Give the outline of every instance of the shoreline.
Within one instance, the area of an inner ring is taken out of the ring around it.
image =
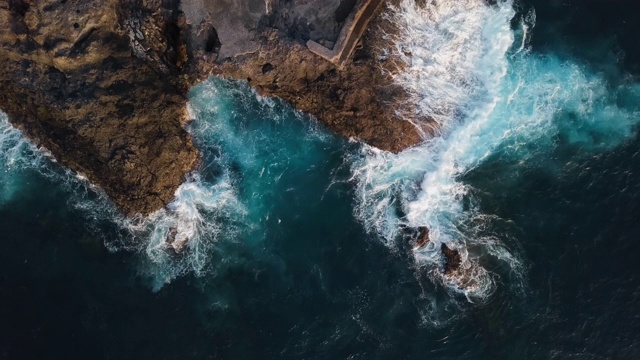
[[[248,22],[260,19],[248,41],[258,47],[249,52],[239,52],[233,57],[219,58],[227,52],[223,32],[215,27],[217,19],[204,16],[198,24],[189,23],[178,2],[149,1],[142,5],[132,0],[89,1],[82,4],[68,4],[48,0],[35,4],[16,2],[0,9],[0,16],[10,25],[0,32],[0,57],[6,65],[0,72],[0,106],[8,115],[11,122],[24,129],[24,133],[37,144],[46,148],[65,166],[88,177],[91,182],[102,187],[124,215],[148,214],[168,204],[184,178],[197,165],[198,153],[184,129],[188,88],[211,76],[245,80],[263,95],[280,97],[299,110],[309,113],[334,132],[346,138],[354,138],[386,151],[398,152],[423,140],[413,125],[398,116],[395,106],[408,98],[403,89],[393,83],[384,64],[375,56],[376,41],[374,31],[362,31],[361,48],[355,50],[350,60],[339,67],[308,50],[299,36],[330,37],[336,26],[314,19],[328,30],[313,33],[288,17],[297,12],[304,15],[313,12],[314,7],[292,8],[274,0],[262,10],[246,13],[253,0],[239,3],[237,11]],[[376,22],[383,1],[375,0],[377,12],[367,14]],[[359,0],[354,9],[360,9],[369,0]],[[332,4],[344,11],[342,1],[335,0]],[[349,46],[355,48],[356,41],[352,37]]]

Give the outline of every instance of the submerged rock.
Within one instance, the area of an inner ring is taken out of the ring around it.
[[[189,238],[183,234],[179,234],[178,227],[171,227],[169,231],[165,241],[167,248],[173,250],[174,253],[178,255],[182,253],[188,242]]]
[[[391,46],[381,34],[393,32],[393,26],[378,17],[384,6],[371,13],[371,23],[352,56],[339,67],[308,50],[305,44],[310,39],[327,45],[335,41],[349,8],[362,5],[370,0],[290,1],[239,0],[231,2],[223,0],[119,0],[54,1],[0,0],[0,59],[0,107],[25,134],[46,148],[62,163],[104,189],[125,215],[148,214],[167,204],[187,173],[197,165],[198,154],[185,130],[187,92],[191,86],[211,75],[246,80],[262,94],[281,97],[298,109],[310,113],[341,136],[358,139],[383,150],[398,152],[421,141],[420,133],[412,123],[404,119],[400,104],[407,103],[408,94],[393,82],[392,75],[400,69],[399,65],[376,55],[380,47]]]
[[[443,257],[442,269],[445,282],[455,287],[460,290],[467,292],[471,294],[483,290],[479,280],[486,276],[483,273],[483,269],[476,263],[467,259],[463,260],[458,250],[450,248],[444,243],[441,246],[441,250]]]
[[[483,270],[475,261],[471,261],[463,258],[458,249],[452,248],[442,242],[439,248],[440,256],[440,263],[436,265],[438,277],[442,282],[459,290],[471,293],[480,290],[479,285],[479,281],[484,275],[482,274]],[[415,245],[412,251],[420,252],[431,242],[429,229],[425,226],[416,228],[412,228]],[[433,250],[437,251],[437,247]]]
[[[418,236],[416,242],[417,247],[421,248],[422,247],[426,246],[429,242],[430,241],[429,234],[429,229],[425,226],[421,226],[418,230]]]
[[[461,261],[461,257],[459,251],[454,249],[449,248],[446,244],[442,243],[441,248],[442,253],[444,257],[443,267],[445,275],[449,275],[460,270]]]
[[[173,227],[169,230],[169,234],[168,234],[166,239],[165,242],[168,246],[173,246],[174,242],[175,243],[177,232],[177,228]]]

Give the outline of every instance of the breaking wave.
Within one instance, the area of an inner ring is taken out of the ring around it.
[[[511,176],[517,176],[526,168],[540,166],[540,159],[562,148],[569,148],[582,155],[613,148],[633,135],[639,118],[640,86],[621,75],[615,82],[575,61],[560,59],[552,55],[533,54],[527,46],[527,40],[535,23],[535,12],[517,14],[511,1],[499,1],[491,6],[482,0],[451,0],[427,1],[424,7],[417,6],[415,1],[403,0],[400,5],[389,9],[388,19],[399,25],[401,31],[396,40],[396,49],[386,49],[406,63],[405,70],[394,79],[409,91],[419,111],[439,124],[440,134],[396,155],[366,147],[352,158],[353,179],[357,183],[355,216],[392,249],[397,249],[406,229],[427,226],[431,241],[425,246],[412,248],[418,271],[426,271],[436,282],[446,284],[450,291],[463,294],[471,301],[486,301],[496,288],[496,275],[479,264],[491,261],[506,263],[518,279],[524,277],[525,267],[518,255],[502,241],[511,235],[486,231],[496,222],[509,221],[484,211],[477,194],[482,192],[465,179],[490,159],[497,159],[511,170]],[[441,270],[444,259],[440,250],[442,244],[459,251],[462,259],[461,274],[446,277]]]
[[[122,216],[101,189],[91,185],[85,177],[53,164],[55,160],[25,138],[20,131],[10,125],[5,115],[0,113],[0,157],[5,173],[0,182],[0,200],[7,201],[13,192],[20,191],[22,182],[29,177],[28,171],[35,171],[45,176],[54,178],[69,193],[69,205],[82,213],[93,233],[102,238],[106,246],[113,251],[132,251],[140,254],[138,269],[143,277],[150,280],[151,287],[157,290],[175,278],[190,273],[199,276],[223,271],[230,264],[242,262],[243,253],[263,251],[264,224],[268,222],[279,192],[291,190],[289,173],[312,171],[323,151],[335,138],[324,131],[313,121],[280,101],[260,97],[246,84],[216,79],[212,79],[192,88],[189,114],[194,120],[188,129],[201,152],[201,166],[176,190],[174,200],[165,207],[149,215],[127,218]],[[278,189],[287,185],[289,189]]]
[[[225,238],[233,238],[236,228],[234,221],[240,221],[246,210],[236,197],[228,171],[224,171],[213,180],[205,181],[202,174],[208,172],[206,167],[189,175],[188,179],[176,191],[174,200],[164,209],[159,210],[148,216],[129,218],[122,216],[101,189],[90,184],[84,176],[57,165],[45,149],[39,148],[25,137],[20,130],[11,126],[5,114],[0,113],[0,163],[3,167],[4,173],[0,182],[0,201],[6,202],[28,182],[33,172],[52,179],[63,187],[69,194],[68,202],[71,207],[81,212],[88,221],[86,225],[93,229],[95,234],[101,237],[111,251],[126,250],[143,253],[140,269],[141,274],[151,279],[151,286],[156,290],[176,277],[192,272],[196,275],[202,275],[210,269],[209,259],[213,250],[213,244],[221,238],[223,230]],[[174,243],[166,242],[173,233]]]
[[[142,252],[146,255],[145,263],[148,271],[142,271],[148,276],[153,277],[152,286],[157,289],[170,280],[187,272],[193,272],[198,275],[204,273],[210,251],[211,242],[216,240],[221,230],[219,217],[228,217],[236,211],[242,215],[242,207],[233,196],[233,190],[224,176],[216,183],[204,183],[198,173],[191,174],[188,180],[177,189],[175,198],[168,206],[146,217],[140,216],[130,219],[121,215],[101,189],[90,184],[82,174],[76,174],[66,168],[56,165],[54,160],[45,149],[39,148],[25,137],[20,130],[11,126],[5,114],[0,113],[0,163],[4,172],[0,182],[0,200],[4,203],[10,200],[16,193],[21,191],[34,172],[42,176],[54,179],[56,183],[61,184],[69,194],[69,206],[82,212],[97,235],[101,236],[112,251],[123,249]],[[174,245],[166,243],[167,238],[172,231],[176,232]],[[115,231],[105,231],[105,224],[115,226]],[[172,248],[185,253],[186,256],[176,256]],[[188,237],[194,241],[185,242]]]
[[[25,166],[23,160],[26,157],[34,158],[34,154],[38,154],[37,148],[25,139],[20,131],[9,124],[6,114],[0,112],[0,162],[3,172],[2,181],[0,181],[0,200],[4,202],[9,200],[18,189],[19,184],[17,183],[18,179],[10,176],[5,175]]]
[[[485,209],[480,195],[492,197],[469,178],[491,160],[502,163],[511,177],[519,177],[526,169],[550,165],[548,160],[559,149],[571,149],[578,157],[609,150],[634,135],[640,111],[640,86],[620,73],[618,77],[605,76],[576,61],[531,52],[526,43],[535,24],[535,12],[517,13],[511,1],[497,1],[493,6],[482,0],[427,1],[422,7],[409,0],[402,0],[397,7],[391,7],[386,16],[401,28],[389,52],[407,65],[394,79],[408,90],[418,112],[438,122],[440,134],[396,155],[365,146],[346,155],[355,187],[355,217],[390,249],[401,250],[420,227],[428,227],[430,240],[424,247],[410,246],[418,274],[426,274],[436,283],[475,302],[487,300],[497,287],[496,263],[506,264],[514,278],[522,280],[526,267],[509,241],[513,234],[494,230],[497,224],[510,222]],[[111,251],[127,250],[140,253],[140,273],[151,280],[154,290],[187,272],[200,276],[221,271],[245,251],[262,252],[265,229],[281,221],[271,218],[280,195],[294,189],[292,173],[311,173],[333,138],[312,122],[279,101],[261,98],[246,85],[212,79],[192,89],[190,111],[195,121],[188,128],[202,154],[202,165],[176,190],[175,199],[166,207],[146,217],[123,218],[100,189],[91,186],[83,176],[52,165],[53,159],[30,142],[0,114],[0,160],[4,172],[0,186],[0,200],[6,202],[18,191],[29,170],[57,179],[69,192],[70,205],[83,213]],[[462,270],[455,274],[443,275],[442,243],[460,253]]]
[[[140,269],[143,275],[152,280],[152,288],[158,289],[175,278],[190,273],[199,276],[216,274],[231,264],[246,261],[241,253],[254,250],[258,253],[263,251],[264,226],[270,219],[270,212],[283,176],[293,168],[304,169],[314,164],[312,157],[333,138],[318,128],[313,121],[279,101],[260,97],[248,85],[213,78],[192,89],[189,110],[193,121],[188,129],[201,152],[202,164],[176,191],[174,200],[166,207],[148,216],[130,219],[115,217],[120,228],[126,235],[106,240],[107,245],[113,250],[127,249],[144,253]]]

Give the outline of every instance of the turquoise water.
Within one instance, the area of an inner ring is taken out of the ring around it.
[[[204,159],[201,165],[178,190],[171,205],[147,218],[120,218],[107,198],[81,176],[65,170],[28,142],[0,115],[0,229],[6,247],[0,256],[0,354],[7,358],[353,358],[520,359],[637,357],[639,269],[637,264],[640,169],[637,164],[640,91],[636,70],[627,60],[637,58],[635,44],[617,24],[637,22],[631,3],[617,12],[589,3],[571,6],[548,2],[487,4],[476,0],[440,1],[422,12],[406,0],[389,15],[406,31],[386,54],[402,56],[409,48],[408,71],[395,78],[409,90],[420,111],[440,121],[443,130],[434,138],[394,156],[335,136],[313,120],[280,101],[261,98],[244,83],[211,79],[191,89],[189,130]],[[458,249],[475,283],[462,288],[460,280],[442,276],[439,243]],[[429,226],[432,245],[414,250],[412,227]],[[171,228],[179,230],[175,240],[191,239],[175,250],[164,241]],[[585,21],[601,29],[595,35],[585,30]]]

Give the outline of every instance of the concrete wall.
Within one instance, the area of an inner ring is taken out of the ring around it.
[[[269,26],[276,27],[286,32],[293,38],[303,41],[310,39],[322,43],[324,39],[335,43],[342,27],[338,21],[343,19],[345,13],[349,12],[355,0],[182,0],[181,7],[186,16],[188,22],[196,29],[201,29],[200,33],[204,33],[205,24],[209,24],[214,27],[221,44],[218,58],[222,59],[254,51],[258,48],[256,37],[263,26]]]

